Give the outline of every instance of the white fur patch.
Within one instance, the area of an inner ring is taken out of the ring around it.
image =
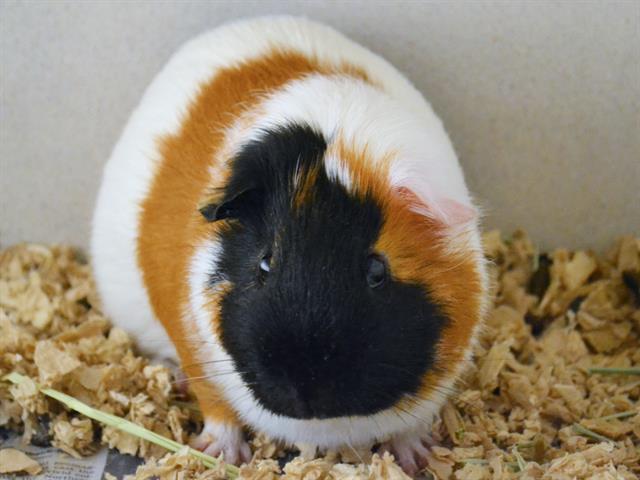
[[[325,170],[328,178],[331,180],[340,184],[348,191],[353,190],[353,184],[351,174],[347,165],[343,160],[332,154],[326,154],[324,160]]]

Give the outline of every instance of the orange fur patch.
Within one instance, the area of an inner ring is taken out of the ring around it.
[[[292,201],[294,209],[299,209],[306,203],[312,202],[315,196],[315,192],[314,187],[319,175],[319,165],[315,165],[308,170],[296,172],[296,185],[294,185],[294,192]]]
[[[147,197],[141,206],[139,236],[137,246],[139,264],[154,313],[163,325],[175,345],[187,376],[193,378],[203,376],[203,371],[194,354],[194,346],[185,341],[191,327],[182,319],[189,303],[188,267],[197,245],[207,238],[212,238],[224,222],[207,223],[198,212],[198,207],[213,189],[223,188],[229,174],[224,166],[215,164],[216,155],[223,148],[226,129],[230,127],[235,119],[256,107],[264,96],[280,88],[286,83],[312,73],[349,75],[368,81],[365,71],[347,64],[326,65],[297,53],[280,51],[273,51],[268,55],[218,71],[201,89],[184,116],[180,130],[174,135],[166,135],[159,141],[160,162]],[[205,417],[216,421],[237,422],[237,416],[222,399],[213,382],[196,382],[193,386]],[[215,309],[212,313],[212,331],[216,330]],[[211,167],[220,174],[215,178],[210,177]],[[212,303],[220,302],[213,297]]]

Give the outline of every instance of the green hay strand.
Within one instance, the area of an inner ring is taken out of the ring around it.
[[[613,368],[597,367],[593,367],[588,369],[589,374],[617,375],[640,375],[640,367],[620,368]]]
[[[602,420],[620,419],[635,416],[639,412],[630,410],[630,411],[621,412],[614,414],[601,417],[599,418]]]
[[[578,423],[574,423],[573,428],[574,432],[601,442],[606,442],[610,443],[614,441],[609,438],[599,434],[589,429]]]
[[[177,452],[183,449],[185,446],[178,442],[165,437],[120,417],[95,409],[84,403],[66,394],[56,390],[48,388],[43,388],[38,385],[39,391],[45,395],[55,399],[67,406],[67,407],[101,423],[118,429],[164,448],[172,452]],[[219,460],[192,448],[188,448],[188,454],[200,460],[207,468],[216,468],[219,464]],[[21,384],[30,378],[14,372],[3,377],[4,381],[9,381],[15,384]],[[226,474],[229,479],[235,479],[239,473],[238,467],[231,465],[225,465]]]

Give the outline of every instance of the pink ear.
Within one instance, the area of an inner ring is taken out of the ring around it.
[[[478,216],[478,210],[474,207],[450,198],[441,198],[434,196],[432,198],[423,200],[411,190],[407,187],[402,186],[395,189],[398,195],[410,204],[410,208],[415,212],[438,221],[448,227],[457,227],[476,220]]]
[[[478,215],[478,210],[474,207],[470,205],[466,205],[453,199],[444,198],[439,201],[439,205],[445,217],[443,220],[451,226],[457,226],[468,223],[477,219]]]

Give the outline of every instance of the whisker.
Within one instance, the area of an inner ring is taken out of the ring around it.
[[[233,359],[221,359],[217,360],[213,360],[200,362],[196,362],[179,366],[182,368],[186,368],[205,365],[209,365],[218,363],[233,362]]]
[[[171,382],[175,384],[178,383],[196,383],[199,381],[203,381],[209,379],[215,379],[215,378],[236,373],[241,374],[239,375],[246,374],[250,373],[248,372],[239,371],[233,370],[223,372],[215,372],[211,374],[193,377],[188,377],[184,380],[179,380]]]
[[[430,385],[426,387],[431,391],[435,391],[447,395],[455,395],[460,393],[459,389],[452,387],[444,385]],[[413,373],[399,366],[382,363],[376,364],[381,368],[394,370],[400,372],[407,374],[407,377],[414,377]],[[426,398],[422,400],[427,400]]]
[[[349,438],[348,440],[347,438],[347,444],[352,451],[358,459],[359,459],[360,463],[365,463],[362,457],[359,453],[353,446],[351,442],[351,438]],[[350,422],[351,424],[351,417],[348,417]],[[352,430],[352,426],[350,426],[351,431]],[[351,432],[349,436],[350,437],[351,437]]]
[[[391,410],[394,411],[397,409],[403,412],[421,422],[425,424],[430,429],[433,423],[425,419],[418,416],[398,405],[394,405]],[[376,394],[377,393],[388,398],[393,398],[395,401],[395,397],[393,397],[386,392],[380,390],[376,390]],[[397,412],[395,413],[401,418],[403,417]],[[405,421],[405,423],[409,428],[409,426]]]
[[[397,405],[393,408],[396,408],[408,415],[424,424],[430,430],[432,426],[432,422],[418,416],[398,405]]]
[[[433,390],[434,391],[448,397],[454,397],[451,399],[455,402],[459,402],[466,406],[471,406],[473,405],[469,402],[460,398],[457,394],[461,392],[443,390],[434,387]],[[411,395],[415,401],[429,401],[430,399],[415,394]]]
[[[385,433],[375,416],[375,415],[371,417],[377,428],[380,433],[380,438],[384,437],[385,435]]]
[[[216,405],[222,402],[229,403],[229,400],[223,395],[218,395],[216,400],[212,401],[207,400],[206,405],[211,406]],[[200,407],[198,402],[188,407],[202,414]],[[238,398],[238,400],[244,398],[250,394],[250,392],[246,392],[242,397]],[[231,391],[240,389],[240,386],[235,386]]]
[[[392,409],[393,413],[403,422],[408,429],[410,429],[411,428],[404,417],[398,412],[394,409]]]
[[[172,339],[172,342],[177,343],[193,344],[195,343],[202,344],[206,344],[216,346],[220,343],[213,341],[212,341],[193,339]]]

